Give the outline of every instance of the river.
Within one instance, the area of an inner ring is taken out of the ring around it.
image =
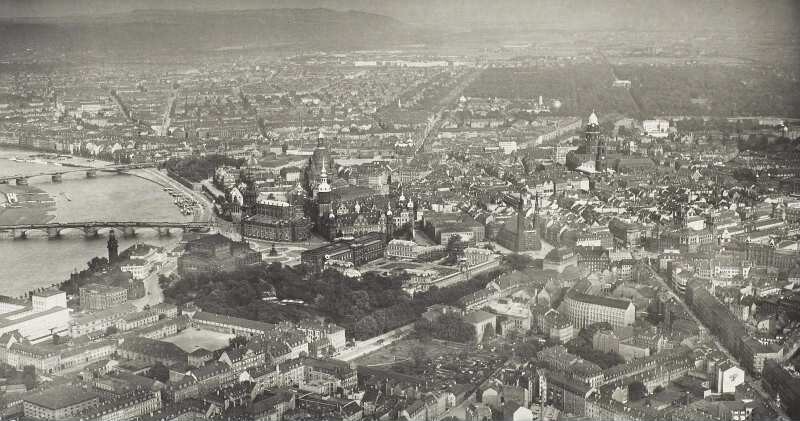
[[[54,183],[47,177],[37,177],[29,179],[29,190],[47,194],[29,195],[44,203],[31,209],[19,209],[15,212],[0,210],[0,224],[18,223],[21,215],[27,218],[24,222],[69,222],[114,220],[121,221],[191,221],[192,217],[183,215],[173,203],[173,199],[160,185],[133,175],[121,175],[99,172],[96,178],[87,178],[82,171],[71,174],[64,174],[62,183]],[[84,269],[90,258],[107,255],[106,245],[107,233],[93,239],[85,239],[82,233],[68,229],[59,239],[49,240],[45,236],[35,235],[23,240],[0,239],[0,295],[18,296],[30,290],[60,282],[68,278],[71,271]],[[60,167],[50,162],[17,162],[9,158],[27,159],[36,152],[5,149],[0,149],[0,176],[32,174],[55,171],[69,167]],[[134,237],[126,238],[117,232],[121,251],[137,241],[160,246],[172,246],[180,239],[180,233],[174,233],[169,237],[160,237],[151,230],[143,230]],[[0,204],[7,202],[4,192],[18,190],[12,181],[10,185],[0,185]],[[91,163],[81,159],[70,159],[61,161],[89,165],[103,165],[98,162]]]

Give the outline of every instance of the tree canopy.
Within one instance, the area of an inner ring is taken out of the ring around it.
[[[232,272],[206,272],[184,277],[174,282],[165,282],[165,296],[174,303],[181,304],[191,301],[206,311],[270,323],[276,323],[286,320],[296,321],[320,317],[344,327],[351,338],[364,339],[415,321],[427,306],[438,303],[453,303],[463,296],[482,288],[499,272],[495,271],[484,272],[465,282],[445,288],[434,288],[411,297],[401,289],[408,275],[403,274],[381,275],[370,272],[364,274],[360,280],[351,279],[336,271],[327,271],[320,274],[306,272],[302,267],[294,268],[275,263],[255,265],[242,267]],[[278,299],[302,300],[303,304],[280,304],[263,300],[274,293]]]
[[[150,377],[163,383],[169,382],[169,369],[165,365],[160,362],[156,362],[154,366],[149,370],[149,377]]]

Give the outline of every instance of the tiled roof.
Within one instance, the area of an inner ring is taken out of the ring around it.
[[[275,325],[267,323],[246,319],[206,312],[198,312],[193,317],[194,320],[204,321],[234,326],[256,330],[269,331],[273,329]]]
[[[567,293],[567,297],[577,301],[589,303],[607,307],[611,307],[626,310],[631,305],[630,301],[618,299],[595,295],[585,294],[579,292],[571,289]]]
[[[81,387],[73,386],[61,386],[53,388],[25,397],[24,400],[38,406],[53,410],[59,409],[79,404],[98,397],[97,394]]]

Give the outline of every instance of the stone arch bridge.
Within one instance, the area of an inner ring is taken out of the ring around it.
[[[155,167],[152,163],[140,163],[138,164],[125,164],[111,165],[100,167],[86,167],[82,166],[72,167],[62,167],[61,169],[49,172],[43,172],[35,174],[20,175],[0,176],[0,183],[6,184],[14,180],[17,185],[28,185],[28,179],[36,177],[43,177],[50,176],[53,182],[61,182],[64,174],[81,172],[85,172],[87,178],[92,178],[96,177],[98,172],[108,172],[121,174],[125,174],[130,170]]]
[[[212,222],[151,222],[129,221],[89,221],[66,223],[60,222],[36,224],[0,225],[0,238],[17,239],[26,239],[30,233],[37,232],[45,233],[49,239],[58,239],[65,231],[70,230],[82,232],[87,239],[98,236],[101,230],[115,229],[120,231],[126,236],[136,236],[136,230],[149,229],[156,231],[160,235],[170,235],[172,230],[207,232],[212,226]]]

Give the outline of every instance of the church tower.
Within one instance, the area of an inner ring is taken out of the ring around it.
[[[323,161],[320,176],[319,183],[316,189],[316,196],[319,209],[318,211],[319,216],[324,216],[329,214],[331,210],[331,187],[328,182],[325,161]]]
[[[108,259],[110,263],[115,262],[118,258],[118,242],[116,238],[114,229],[110,229],[109,236],[107,243],[108,255]]]
[[[525,201],[524,197],[520,194],[520,200],[518,204],[517,212],[516,231],[514,249],[515,252],[519,252],[523,250],[525,246],[524,242],[526,233],[527,223],[525,215]]]
[[[389,208],[386,213],[386,218],[385,222],[386,224],[385,235],[385,239],[386,243],[390,242],[393,238],[394,230],[395,230],[394,217],[391,209],[391,205],[389,205]]]
[[[606,147],[601,135],[599,121],[594,111],[593,110],[589,117],[585,133],[587,152],[590,156],[594,156],[595,166],[595,171],[602,171],[604,168],[606,153]]]
[[[586,153],[592,156],[596,155],[598,147],[600,136],[600,127],[598,117],[593,110],[588,119],[588,122],[584,133],[585,139]]]

